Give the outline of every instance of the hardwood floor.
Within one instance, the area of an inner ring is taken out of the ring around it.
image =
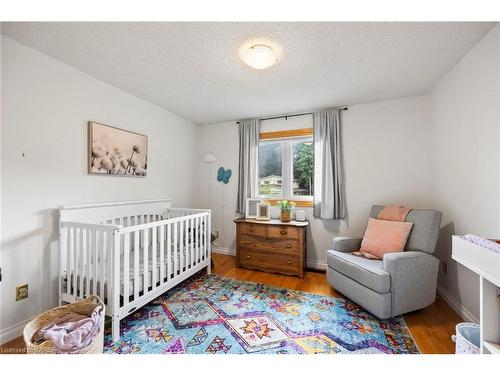
[[[424,309],[404,315],[405,320],[413,337],[422,353],[431,354],[443,354],[454,353],[454,344],[451,340],[451,335],[454,334],[456,324],[463,320],[438,296],[434,304]],[[236,268],[235,257],[221,254],[213,254],[214,266],[212,272],[229,278],[251,281],[296,290],[336,297],[342,296],[329,286],[324,273],[309,271],[305,272],[303,279],[291,276],[286,276]],[[0,347],[0,353],[7,353],[18,354],[25,353],[25,348],[22,338],[19,337]]]

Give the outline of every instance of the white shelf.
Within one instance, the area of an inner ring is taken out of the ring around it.
[[[487,349],[488,352],[492,354],[500,354],[500,344],[498,344],[486,341],[483,341],[483,345],[485,349]]]
[[[500,354],[500,299],[498,298],[500,283],[500,253],[475,244],[465,240],[459,236],[453,236],[452,243],[453,243],[452,258],[459,263],[476,273],[480,276],[480,331],[481,353],[486,354]]]
[[[500,254],[494,251],[465,240],[460,236],[453,236],[452,241],[453,245],[452,250],[452,258],[481,276],[496,285],[500,285]]]

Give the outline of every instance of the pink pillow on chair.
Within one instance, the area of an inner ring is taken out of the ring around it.
[[[372,218],[369,218],[368,224],[363,237],[360,250],[361,255],[373,259],[383,259],[384,253],[403,252],[410,232],[414,223],[410,222],[401,222],[381,220]]]

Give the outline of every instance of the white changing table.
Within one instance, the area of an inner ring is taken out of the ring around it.
[[[480,337],[481,343],[480,352],[483,354],[500,354],[500,254],[496,252],[465,240],[459,236],[453,236],[452,243],[452,258],[466,267],[477,273],[480,277]]]

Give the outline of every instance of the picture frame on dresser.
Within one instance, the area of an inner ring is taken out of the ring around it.
[[[256,220],[263,221],[269,221],[271,218],[270,212],[271,210],[271,206],[268,204],[263,204],[261,203],[257,205],[257,215]]]
[[[247,198],[246,205],[245,217],[248,219],[256,219],[257,217],[258,209],[258,205],[263,202],[258,198]]]

